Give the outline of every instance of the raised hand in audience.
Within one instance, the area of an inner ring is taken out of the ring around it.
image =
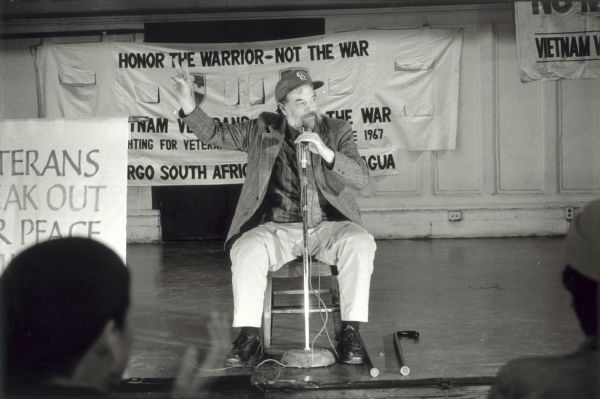
[[[172,392],[171,397],[175,399],[206,398],[210,397],[210,393],[207,389],[210,381],[210,372],[215,372],[220,369],[224,355],[228,351],[231,340],[231,323],[226,316],[220,313],[212,312],[208,326],[210,345],[205,357],[200,365],[198,364],[199,360],[199,354],[197,348],[191,346],[187,348],[182,358],[178,375]]]

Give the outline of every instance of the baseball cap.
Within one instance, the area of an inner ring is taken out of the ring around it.
[[[282,72],[280,78],[275,87],[275,97],[277,102],[281,102],[286,96],[290,92],[298,87],[306,84],[311,85],[315,90],[323,86],[323,81],[313,81],[307,69],[299,68],[291,68]]]
[[[582,211],[577,214],[571,223],[565,240],[564,253],[564,263],[571,266],[580,273],[591,279],[598,282],[600,279],[600,199],[591,202],[586,205]]]

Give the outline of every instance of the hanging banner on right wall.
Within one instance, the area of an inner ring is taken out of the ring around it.
[[[521,81],[571,79],[596,78],[600,77],[600,13],[599,8],[600,0],[564,1],[547,0],[515,1],[515,8],[517,47]]]

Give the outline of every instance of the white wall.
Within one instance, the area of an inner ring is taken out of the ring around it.
[[[600,194],[600,79],[534,82],[526,84],[520,83],[517,65],[513,8],[509,5],[466,6],[343,11],[253,14],[249,13],[203,16],[197,15],[99,19],[79,22],[78,29],[140,26],[140,18],[152,18],[151,22],[181,20],[325,16],[327,32],[360,29],[380,29],[429,27],[460,27],[465,29],[461,65],[459,120],[457,149],[453,151],[421,152],[402,151],[399,155],[398,176],[377,177],[359,199],[367,228],[378,237],[446,237],[562,234],[567,228],[567,208],[577,208]],[[3,40],[0,52],[0,118],[37,117],[33,62],[28,47],[40,40]],[[130,241],[159,240],[158,213],[150,209],[150,189],[132,188],[129,193],[128,210],[128,237]],[[86,36],[78,38],[43,39],[65,41],[98,40],[102,38]],[[461,211],[462,221],[448,221],[448,211]],[[139,35],[124,35],[107,38],[115,40],[140,40]],[[54,29],[65,29],[64,23],[56,20]]]
[[[600,89],[600,79],[573,81],[520,83],[518,73],[513,8],[504,6],[432,8],[394,13],[371,13],[357,12],[329,16],[326,27],[330,32],[354,29],[436,27],[460,27],[465,29],[461,65],[458,141],[456,151],[418,152],[403,152],[399,175],[379,178],[373,183],[370,196],[360,198],[366,226],[380,237],[441,237],[563,234],[567,226],[566,208],[578,207],[587,201],[600,196]],[[449,222],[448,210],[461,210],[463,221]]]

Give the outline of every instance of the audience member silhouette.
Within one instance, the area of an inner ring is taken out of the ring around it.
[[[26,249],[14,258],[0,278],[1,353],[5,356],[4,373],[0,373],[0,397],[17,398],[74,398],[81,399],[106,397],[121,379],[128,361],[132,338],[129,320],[130,290],[130,272],[118,255],[101,243],[86,238],[61,238],[40,243]],[[226,350],[230,334],[228,323],[222,316],[214,313],[207,326],[212,344],[199,368],[198,363],[198,350],[190,347],[183,356],[178,376],[171,396],[175,398],[202,398],[208,394],[205,389],[208,381],[198,370],[220,363],[220,349]]]
[[[489,393],[489,399],[594,399],[599,397],[598,383],[599,371],[597,344],[598,340],[598,282],[600,278],[600,200],[596,200],[587,205],[574,219],[565,240],[565,267],[562,274],[563,285],[571,294],[573,307],[586,339],[574,353],[558,356],[522,358],[511,361],[499,371],[496,382]]]

